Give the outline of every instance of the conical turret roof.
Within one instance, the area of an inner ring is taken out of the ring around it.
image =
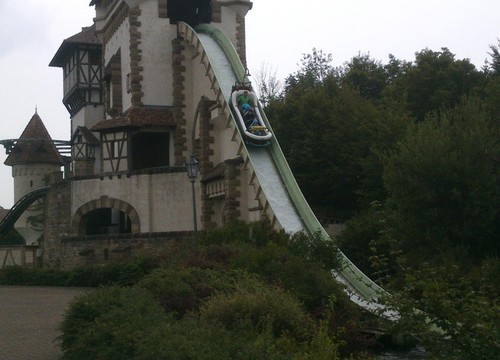
[[[28,163],[56,164],[63,165],[62,159],[39,115],[35,112],[22,134],[5,161],[4,164],[10,166]]]

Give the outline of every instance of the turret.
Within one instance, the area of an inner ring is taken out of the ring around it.
[[[49,65],[53,67],[61,67],[63,71],[63,103],[71,116],[72,158],[73,176],[86,175],[93,175],[96,166],[96,154],[97,150],[95,141],[96,137],[88,130],[104,117],[103,105],[104,101],[102,81],[103,76],[102,63],[102,49],[95,32],[95,26],[84,27],[81,32],[63,41]],[[81,140],[85,143],[74,143],[73,140]]]
[[[8,156],[4,163],[5,165],[12,166],[12,175],[14,179],[14,203],[30,192],[40,188],[48,186],[49,176],[54,173],[59,173],[64,163],[46,128],[38,114],[35,112],[19,139],[15,143],[8,151]],[[40,229],[36,229],[33,223],[37,216],[41,216],[44,210],[43,203],[39,201],[33,204],[19,219],[15,225],[16,230],[25,238],[27,244],[31,244],[37,240],[40,235]]]

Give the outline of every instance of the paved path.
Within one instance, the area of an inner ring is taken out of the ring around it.
[[[0,286],[0,360],[58,360],[62,354],[58,343],[53,341],[60,335],[58,328],[70,301],[76,296],[85,293],[88,289],[51,287]]]

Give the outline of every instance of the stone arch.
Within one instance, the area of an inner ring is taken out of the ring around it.
[[[133,206],[121,200],[104,196],[99,199],[93,200],[82,205],[79,208],[73,216],[72,221],[72,232],[81,235],[86,235],[86,225],[84,220],[89,213],[101,209],[115,209],[125,214],[130,221],[130,233],[140,233],[140,221],[138,213]]]

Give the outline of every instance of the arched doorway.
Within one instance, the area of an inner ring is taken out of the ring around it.
[[[169,0],[167,6],[167,12],[171,23],[176,23],[181,21],[188,23],[192,28],[201,23],[211,23],[211,0]]]
[[[74,232],[80,235],[122,234],[133,233],[140,233],[140,226],[139,217],[135,209],[129,204],[121,200],[105,197],[86,203],[79,208],[73,217],[72,226]]]
[[[127,233],[131,233],[131,222],[129,217],[122,211],[111,208],[101,208],[89,212],[82,217],[82,225],[85,229],[85,235],[121,234]]]

